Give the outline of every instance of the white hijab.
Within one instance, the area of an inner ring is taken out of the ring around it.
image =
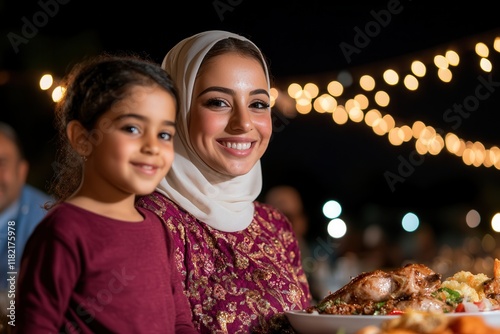
[[[205,56],[216,42],[231,37],[242,40],[250,41],[244,37],[229,32],[213,30],[200,33],[187,38],[178,43],[168,52],[163,61],[162,66],[172,77],[179,91],[179,100],[180,108],[177,120],[177,131],[174,141],[175,158],[171,169],[167,175],[160,183],[157,190],[172,200],[200,220],[215,229],[227,232],[241,231],[248,227],[252,221],[254,212],[254,201],[260,193],[262,186],[262,177],[260,161],[245,175],[234,177],[229,177],[216,172],[201,160],[191,144],[188,133],[188,122],[194,84],[201,63]],[[269,75],[266,67],[266,75],[269,89]]]

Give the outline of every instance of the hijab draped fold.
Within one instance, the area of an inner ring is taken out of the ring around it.
[[[157,190],[172,200],[204,223],[218,230],[228,232],[240,231],[248,227],[252,221],[254,212],[254,201],[260,193],[262,186],[262,177],[260,161],[245,175],[231,177],[217,172],[202,161],[194,149],[190,141],[188,131],[188,123],[194,85],[200,65],[205,56],[216,42],[230,37],[251,42],[242,36],[224,31],[213,30],[203,32],[184,39],[176,45],[168,52],[163,61],[162,66],[172,77],[179,91],[179,114],[177,118],[177,131],[174,141],[175,158],[168,174],[160,183]],[[266,75],[269,89],[269,75],[266,67]],[[264,58],[261,54],[264,65],[266,63]]]

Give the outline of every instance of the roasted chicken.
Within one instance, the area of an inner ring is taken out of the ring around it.
[[[494,272],[494,277],[488,280],[483,283],[483,288],[487,298],[494,300],[500,303],[500,260],[496,259],[495,258],[493,274]]]
[[[317,304],[306,309],[310,313],[315,312],[329,314],[363,314],[367,315],[380,314],[395,314],[406,309],[447,313],[453,311],[454,305],[450,305],[445,301],[432,296],[441,287],[441,275],[436,273],[427,266],[420,264],[409,264],[401,268],[390,271],[377,270],[370,272],[363,273],[355,277],[347,284],[335,292],[330,294]]]

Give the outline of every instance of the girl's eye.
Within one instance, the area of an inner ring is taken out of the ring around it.
[[[159,136],[162,140],[169,141],[171,141],[173,136],[170,133],[166,132],[162,132],[164,133],[160,133]]]
[[[140,132],[138,127],[134,126],[124,126],[122,129],[127,132],[135,134],[138,134]]]

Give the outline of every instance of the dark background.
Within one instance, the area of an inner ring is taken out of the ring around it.
[[[442,84],[433,74],[423,78],[419,91],[410,93],[401,88],[391,88],[392,102],[386,111],[407,125],[419,120],[447,132],[453,130],[443,119],[444,111],[473,94],[479,83],[478,76],[487,76],[479,71],[472,41],[483,41],[489,45],[493,64],[492,81],[500,81],[500,57],[491,47],[494,34],[500,35],[497,12],[493,2],[477,1],[460,4],[456,2],[392,1],[350,2],[298,1],[190,1],[158,2],[147,0],[134,2],[70,0],[10,1],[0,0],[0,21],[2,41],[0,51],[0,120],[9,122],[20,132],[31,164],[30,182],[43,190],[52,174],[51,166],[54,152],[52,117],[53,105],[48,94],[37,89],[39,75],[47,71],[62,76],[70,65],[86,56],[106,51],[134,51],[160,62],[168,50],[183,38],[206,29],[222,29],[242,34],[255,42],[269,59],[275,86],[285,90],[290,83],[317,82],[324,92],[326,82],[335,79],[339,71],[348,70],[353,74],[368,73],[378,77],[388,67],[408,67],[412,59],[427,59],[452,47],[462,50],[460,63],[450,84]],[[421,156],[418,165],[391,191],[383,173],[397,173],[402,161],[414,157],[414,140],[394,148],[385,136],[379,137],[363,124],[350,122],[341,126],[334,124],[329,115],[314,113],[286,118],[275,108],[275,131],[269,148],[262,160],[264,175],[263,195],[272,185],[284,183],[293,185],[300,190],[311,222],[310,238],[324,234],[327,219],[321,215],[321,205],[327,199],[337,199],[343,206],[342,217],[353,232],[376,222],[395,236],[401,233],[400,220],[407,211],[414,211],[441,236],[462,233],[465,213],[470,209],[477,209],[483,217],[481,228],[489,232],[488,221],[500,206],[500,172],[494,168],[465,166],[461,159],[446,152],[433,156]],[[467,140],[483,142],[487,147],[500,144],[498,126],[500,118],[499,92],[494,90],[454,132]],[[353,45],[358,30],[363,30],[391,6],[399,8],[398,13],[387,17],[386,24],[356,53],[347,60],[339,46],[342,42]],[[13,47],[13,36],[26,39]],[[37,22],[34,31],[26,26]]]

